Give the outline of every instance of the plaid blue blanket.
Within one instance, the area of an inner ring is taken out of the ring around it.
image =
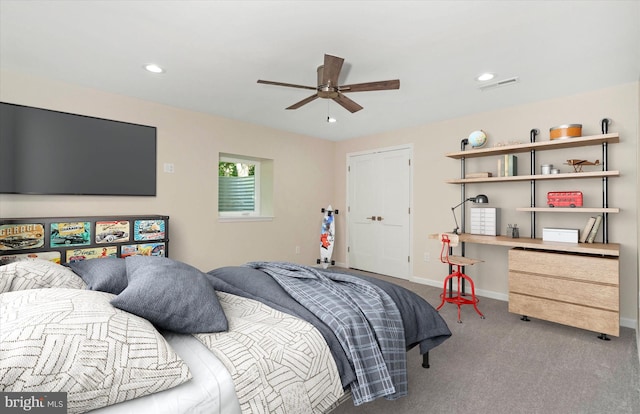
[[[268,274],[282,286],[290,295],[313,313],[333,330],[353,366],[357,379],[350,384],[355,406],[379,398],[395,399],[407,395],[406,352],[403,323],[399,310],[389,295],[380,288],[361,279],[350,275],[330,272],[322,272],[314,268],[291,263],[273,262],[250,262],[246,266],[258,269]]]

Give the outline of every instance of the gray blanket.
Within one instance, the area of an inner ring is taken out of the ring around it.
[[[257,300],[283,312],[291,314],[311,323],[320,331],[330,348],[340,374],[343,387],[348,388],[350,383],[356,379],[354,371],[338,339],[329,327],[312,313],[294,299],[271,277],[262,271],[244,266],[230,266],[211,270],[207,275],[214,289]],[[431,305],[418,295],[397,285],[375,278],[360,275],[352,274],[383,289],[395,302],[402,317],[405,337],[405,342],[407,349],[419,346],[421,355],[442,343],[451,336],[451,332],[444,321]],[[336,272],[332,270],[326,270],[322,272],[330,272],[346,274],[350,272]]]
[[[333,273],[323,273],[311,267],[291,263],[273,262],[251,262],[247,266],[263,271],[273,277],[291,296],[308,309],[330,327],[340,342],[356,372],[356,379],[350,385],[355,406],[382,397],[394,399],[407,395],[406,352],[402,319],[397,307],[391,298],[381,289],[361,279],[348,275]]]

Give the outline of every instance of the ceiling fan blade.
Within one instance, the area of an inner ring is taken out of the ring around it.
[[[344,95],[340,93],[338,93],[338,94],[333,100],[339,104],[352,113],[354,113],[362,109],[363,109],[363,107]]]
[[[317,90],[317,87],[308,86],[286,83],[270,81],[262,80],[258,80],[257,83],[272,85],[289,87],[300,88],[304,89]]]
[[[333,86],[338,86],[338,79],[344,60],[345,59],[337,57],[331,55],[325,54],[322,81],[322,85]]]
[[[316,94],[313,95],[308,97],[286,108],[287,109],[297,109],[302,106],[318,98],[318,95]]]
[[[342,92],[356,92],[369,91],[382,90],[399,89],[400,85],[400,81],[397,79],[393,80],[390,80],[374,82],[363,83],[347,85],[343,85],[338,88]]]

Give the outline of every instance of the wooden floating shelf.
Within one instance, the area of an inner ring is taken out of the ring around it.
[[[516,208],[516,211],[533,212],[546,212],[569,213],[619,213],[621,209],[617,208],[611,208],[589,207],[562,208],[556,207],[524,207],[522,208]]]
[[[589,146],[606,143],[619,143],[619,133],[611,133],[605,134],[581,137],[560,139],[537,142],[533,143],[529,142],[521,144],[509,145],[497,147],[473,149],[465,151],[459,151],[446,154],[446,157],[457,159],[483,157],[493,155],[500,155],[527,152],[534,150],[538,151]]]
[[[530,175],[523,175],[503,177],[487,177],[475,178],[453,179],[447,180],[446,183],[452,184],[475,183],[480,183],[499,182],[541,180],[576,179],[596,178],[605,177],[616,177],[620,175],[620,171],[594,171],[592,172],[569,173]]]

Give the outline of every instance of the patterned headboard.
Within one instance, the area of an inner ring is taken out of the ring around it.
[[[100,257],[125,257],[131,255],[151,255],[168,257],[169,249],[169,217],[162,215],[137,215],[133,216],[95,216],[0,219],[0,265],[14,261],[35,258],[50,260],[60,264]]]

